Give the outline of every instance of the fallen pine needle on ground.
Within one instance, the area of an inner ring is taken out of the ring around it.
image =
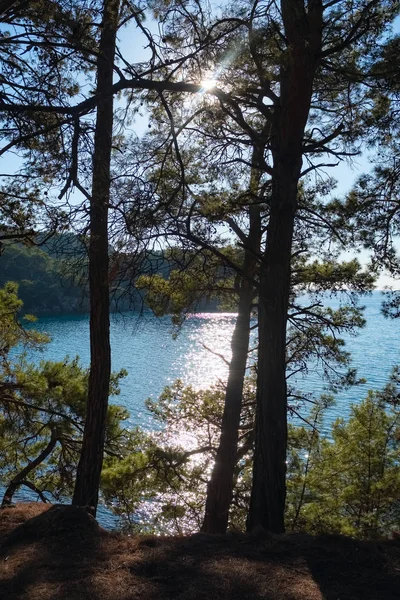
[[[314,536],[303,534],[269,535],[230,534],[214,536],[201,534],[183,537],[129,536],[104,530],[83,510],[74,507],[33,503],[23,503],[0,511],[0,599],[6,600],[229,600],[400,600],[400,541],[363,542],[340,536]]]

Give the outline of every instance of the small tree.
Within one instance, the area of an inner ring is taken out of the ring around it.
[[[400,423],[400,413],[398,404],[388,403],[393,387],[393,382],[381,393],[370,392],[360,404],[351,406],[350,418],[346,421],[341,417],[332,424],[331,439],[322,439],[316,431],[300,428],[295,432],[296,446],[291,448],[289,464],[287,516],[291,528],[319,532],[339,533],[361,538],[376,538],[386,535],[398,527],[399,518],[400,472],[400,449],[399,445]]]
[[[24,486],[36,492],[44,502],[47,494],[57,498],[71,495],[80,449],[85,416],[88,381],[88,371],[79,364],[78,360],[66,358],[61,362],[43,361],[39,364],[30,364],[26,358],[26,349],[39,348],[49,340],[47,336],[23,326],[23,319],[33,320],[32,316],[19,319],[22,302],[18,299],[16,283],[7,283],[0,293],[0,480],[6,488],[2,502],[3,506],[9,504],[18,488]],[[128,416],[125,410],[117,406],[110,406],[107,414],[106,451],[116,455],[124,438],[124,431],[119,422]],[[119,394],[118,381],[125,374],[121,372],[112,376],[110,394]],[[17,350],[22,344],[22,353]]]

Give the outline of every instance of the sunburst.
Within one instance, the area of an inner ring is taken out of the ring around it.
[[[210,79],[205,79],[201,81],[202,90],[207,91],[205,92],[210,91],[217,86],[218,82],[217,79],[209,78]]]

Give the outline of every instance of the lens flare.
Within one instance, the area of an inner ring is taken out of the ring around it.
[[[205,79],[201,81],[201,83],[202,89],[205,91],[209,91],[213,89],[213,88],[217,86],[218,82],[216,79]]]

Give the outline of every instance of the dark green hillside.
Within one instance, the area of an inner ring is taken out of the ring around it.
[[[72,233],[55,234],[41,245],[29,246],[17,243],[4,244],[0,258],[0,288],[8,281],[15,281],[19,287],[19,296],[22,300],[26,311],[39,315],[46,315],[77,312],[88,312],[87,267],[86,247],[79,237]],[[133,256],[116,252],[110,247],[111,311],[138,309],[143,307],[143,293],[134,288],[137,277],[143,274],[152,275],[157,274],[164,278],[168,278],[172,270],[180,270],[183,260],[177,260],[176,253],[170,255],[159,252],[149,252],[145,255]],[[217,302],[200,298],[192,310],[213,311],[217,310]]]
[[[0,287],[8,281],[16,281],[19,286],[19,295],[23,301],[25,310],[37,314],[53,314],[83,310],[86,305],[84,301],[84,288],[73,282],[67,275],[66,264],[60,259],[54,258],[42,249],[37,247],[29,247],[19,244],[5,245],[0,260]]]

